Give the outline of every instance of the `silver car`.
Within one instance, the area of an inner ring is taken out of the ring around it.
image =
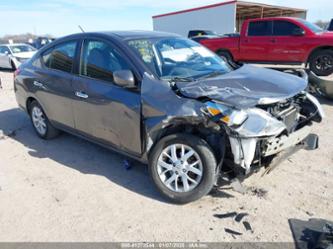
[[[0,68],[7,68],[14,69],[18,68],[19,65],[29,59],[35,54],[36,50],[35,48],[27,44],[4,44],[0,45]]]

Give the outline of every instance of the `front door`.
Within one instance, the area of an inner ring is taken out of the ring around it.
[[[304,54],[306,54],[306,47],[304,43],[305,41],[302,32],[306,32],[302,28],[295,24],[288,21],[282,20],[277,20],[273,22],[273,34],[269,51],[270,60],[276,62],[302,62],[303,60]]]
[[[117,70],[131,69],[127,60],[110,42],[96,39],[92,39],[83,41],[79,75],[73,79],[73,89],[76,96],[73,102],[73,106],[76,129],[87,136],[95,138],[101,142],[132,154],[141,155],[141,105],[140,92],[136,90],[131,90],[115,85],[113,81],[113,72]]]

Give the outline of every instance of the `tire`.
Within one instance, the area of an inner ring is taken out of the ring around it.
[[[333,74],[333,51],[331,50],[319,50],[312,55],[309,61],[309,66],[311,71],[318,76],[327,76]]]
[[[232,62],[232,63],[234,62],[232,58],[232,57],[229,52],[225,51],[220,51],[216,53],[223,59],[228,62]]]
[[[59,130],[54,127],[49,121],[45,113],[40,105],[37,101],[32,101],[30,105],[29,106],[29,113],[31,121],[35,131],[40,138],[45,139],[50,139],[54,138],[60,134]]]
[[[217,163],[213,153],[207,142],[200,138],[189,134],[175,134],[164,137],[160,140],[151,151],[149,158],[149,172],[155,185],[161,194],[171,202],[179,204],[185,204],[199,199],[209,193],[212,189],[214,185],[216,177],[216,173],[215,171]],[[175,148],[177,161],[171,159],[172,155],[171,149],[175,147]],[[180,160],[182,153],[182,148],[184,148],[184,153],[185,157],[190,156],[186,159]],[[174,179],[168,185],[167,181],[172,179]],[[192,149],[193,155],[188,154]],[[195,164],[191,169],[188,166]],[[201,175],[199,174],[201,170]],[[194,179],[196,183],[193,182]]]

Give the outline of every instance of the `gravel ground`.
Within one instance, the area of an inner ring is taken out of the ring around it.
[[[289,158],[270,174],[262,177],[260,173],[253,175],[243,183],[253,190],[243,194],[233,191],[227,186],[198,201],[184,206],[172,205],[161,199],[148,176],[146,166],[135,163],[130,170],[126,169],[123,162],[126,158],[91,143],[64,133],[59,138],[49,141],[43,141],[36,136],[26,114],[18,109],[13,91],[12,72],[0,72],[3,88],[0,93],[0,241],[175,241],[238,241],[293,241],[287,219],[294,218],[302,219],[319,218],[333,220],[333,145],[333,102],[320,99],[328,117],[320,124],[314,124],[313,129],[320,137],[320,148],[315,151],[301,151]],[[249,215],[243,218],[251,224],[253,231],[246,231],[242,224],[230,218],[217,218],[226,212],[245,212]],[[239,232],[243,235],[232,236],[224,231],[225,227]]]

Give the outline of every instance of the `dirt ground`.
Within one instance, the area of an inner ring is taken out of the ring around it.
[[[17,107],[13,90],[12,72],[0,72],[3,87],[0,91],[0,241],[159,241],[201,241],[205,242],[226,241],[238,242],[243,241],[293,241],[288,219],[293,218],[307,220],[311,218],[321,218],[333,221],[333,101],[320,99],[328,117],[321,123],[313,125],[313,131],[320,135],[320,148],[315,151],[301,151],[289,158],[270,174],[262,177],[260,173],[253,175],[245,181],[244,185],[254,190],[243,194],[233,191],[227,186],[219,191],[196,202],[182,206],[166,203],[155,190],[144,165],[133,164],[131,169],[126,169],[123,162],[126,158],[91,143],[67,134],[50,141],[43,141],[36,136],[26,114]],[[245,212],[249,214],[242,219],[250,223],[253,231],[246,231],[242,224],[231,218],[217,218],[228,212]],[[233,236],[225,232],[225,227],[243,233],[238,236]]]

